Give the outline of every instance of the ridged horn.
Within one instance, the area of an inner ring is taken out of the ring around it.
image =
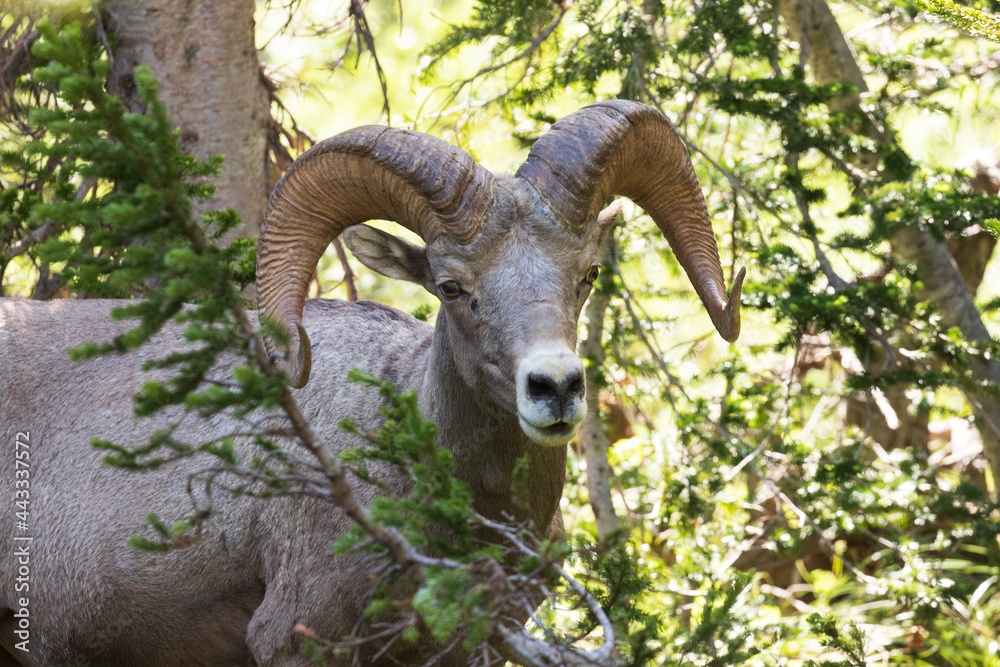
[[[310,342],[301,321],[308,283],[324,250],[347,227],[373,219],[392,220],[420,235],[428,243],[441,233],[464,245],[475,239],[492,207],[493,174],[478,165],[468,153],[429,135],[377,126],[364,126],[336,135],[313,146],[290,166],[271,194],[259,238],[257,268],[257,297],[261,315],[284,324],[290,338],[287,357],[282,365],[293,387],[303,387],[309,379],[311,360]],[[265,340],[269,353],[275,349],[273,341]]]
[[[709,313],[713,323],[722,337],[729,342],[737,340],[740,330],[740,295],[745,269],[735,278],[730,298],[726,295],[723,271],[707,208],[693,167],[683,142],[668,119],[653,107],[625,100],[613,100],[590,105],[560,120],[535,143],[516,175],[531,184],[561,223],[576,231],[592,223],[609,196],[620,195],[630,198],[651,216],[668,241]]]

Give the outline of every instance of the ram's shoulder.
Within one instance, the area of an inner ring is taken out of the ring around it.
[[[427,324],[402,311],[377,302],[367,301],[346,302],[341,300],[311,299],[305,302],[303,322],[312,337],[312,325],[324,328],[332,327],[337,329],[359,327],[366,330],[375,329],[405,333],[414,333],[430,331],[431,327]]]
[[[321,377],[338,379],[325,390],[342,391],[342,380],[352,368],[358,368],[404,388],[415,388],[422,380],[433,335],[433,327],[401,311],[379,303],[366,301],[350,302],[317,300],[306,302],[303,322],[311,341],[313,356],[313,377],[308,385],[313,385]]]

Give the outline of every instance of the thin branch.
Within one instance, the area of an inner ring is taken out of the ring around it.
[[[24,72],[30,67],[31,59],[30,51],[32,46],[41,36],[39,31],[33,28],[35,21],[29,16],[25,14],[15,17],[11,24],[0,37],[0,64],[0,111],[5,113],[16,105],[15,92],[15,84]]]
[[[530,60],[542,45],[553,33],[562,21],[570,7],[570,3],[564,3],[556,16],[543,30],[539,32],[523,50],[504,61],[488,66],[483,67],[471,76],[451,86],[451,91],[447,99],[441,106],[448,107],[455,101],[462,90],[479,79],[502,69],[506,69],[523,60]],[[508,93],[527,77],[526,68],[517,82],[508,87],[506,92],[501,94],[482,104],[483,106],[499,99]],[[446,112],[439,112],[435,117],[442,117]],[[456,109],[448,109],[449,112]]]
[[[32,247],[61,232],[68,221],[50,220],[24,236],[5,250],[6,262],[25,253]],[[96,184],[96,179],[87,179],[77,190],[74,201],[82,201],[86,195]]]
[[[349,7],[349,14],[351,21],[351,26],[344,49],[340,55],[331,65],[330,70],[338,69],[342,64],[350,47],[352,38],[356,38],[357,44],[357,60],[359,63],[362,51],[366,48],[373,60],[381,89],[383,101],[382,111],[385,115],[387,125],[391,123],[391,114],[388,93],[387,76],[382,66],[377,54],[374,36],[364,10],[368,0],[351,0]]]
[[[602,646],[593,651],[585,652],[571,647],[552,645],[534,638],[522,629],[518,631],[502,625],[497,629],[504,643],[499,647],[502,654],[509,660],[531,665],[564,665],[568,667],[575,667],[579,665],[606,665],[613,664],[615,633],[612,623],[596,598],[557,563],[549,562],[549,566],[566,581],[570,588],[579,596],[601,625],[604,634]],[[525,545],[508,525],[495,522],[479,515],[478,522],[502,535],[525,556],[537,557],[538,553]]]
[[[343,282],[347,291],[347,301],[353,302],[358,300],[358,294],[356,286],[354,273],[350,265],[341,239],[339,237],[334,240],[333,244],[344,273]]]

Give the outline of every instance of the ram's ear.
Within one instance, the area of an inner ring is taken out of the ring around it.
[[[387,277],[417,283],[433,293],[434,289],[432,275],[425,254],[424,248],[397,237],[365,225],[357,225],[347,229],[342,233],[342,237],[347,246],[358,260],[368,268]]]
[[[597,225],[603,235],[616,221],[620,217],[623,205],[623,200],[616,199],[599,213],[597,219]]]

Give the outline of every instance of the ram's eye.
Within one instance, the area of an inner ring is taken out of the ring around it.
[[[438,285],[438,287],[443,297],[447,300],[453,300],[457,298],[461,295],[462,291],[461,285],[457,281],[451,280],[447,280]]]
[[[593,285],[597,279],[600,273],[600,265],[594,265],[590,267],[584,281],[591,285]]]

